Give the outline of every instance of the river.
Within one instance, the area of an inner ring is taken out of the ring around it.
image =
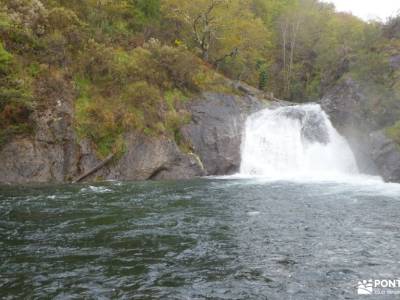
[[[400,185],[386,184],[370,179],[343,182],[323,181],[270,181],[259,178],[228,178],[222,179],[213,178],[174,182],[146,182],[132,183],[110,182],[93,185],[77,185],[0,187],[0,298],[5,299],[278,299],[357,299],[356,286],[359,280],[374,278],[400,278]]]

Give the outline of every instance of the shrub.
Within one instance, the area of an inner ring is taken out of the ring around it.
[[[13,23],[36,35],[43,35],[46,24],[47,19],[47,11],[41,1],[37,0],[5,0],[5,4],[12,19]]]
[[[152,55],[152,59],[158,64],[159,71],[164,73],[166,78],[168,78],[168,82],[161,82],[165,86],[161,86],[165,89],[169,89],[175,87],[177,88],[197,91],[199,88],[194,80],[195,76],[199,70],[199,60],[182,46],[174,47],[163,45],[157,40],[152,39],[143,46],[150,51]]]
[[[53,65],[61,66],[65,65],[67,56],[66,47],[67,49],[68,42],[62,33],[58,31],[54,31],[54,32],[46,36],[43,40],[46,55],[43,55],[42,62]]]
[[[86,24],[83,23],[73,11],[62,7],[57,7],[49,11],[47,19],[47,30],[50,34],[54,32],[60,32],[68,43],[68,49],[72,51],[73,50],[80,49],[83,45],[84,41],[87,37],[86,30]]]
[[[151,85],[145,81],[140,81],[129,84],[125,89],[122,98],[125,104],[129,106],[133,106],[135,107],[159,109],[161,104],[161,96],[160,92],[157,87]]]
[[[12,57],[12,55],[4,49],[4,48],[2,43],[0,39],[0,71],[1,73],[5,73],[7,70],[9,65],[10,65]]]
[[[31,101],[32,101],[32,93],[30,83],[26,80],[21,79],[18,66],[12,61],[12,56],[7,54],[6,50],[1,56],[2,58],[0,80],[0,147],[13,136],[17,134],[28,133],[32,131],[33,125],[30,116],[33,109]]]
[[[89,77],[91,81],[96,82],[112,81],[113,57],[114,53],[112,48],[106,47],[105,45],[97,43],[93,40],[89,40],[82,52],[80,59],[80,65],[79,67],[83,69],[84,76]]]

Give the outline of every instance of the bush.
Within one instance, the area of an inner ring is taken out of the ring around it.
[[[161,45],[158,41],[154,40],[148,44],[130,51],[103,46],[93,41],[89,41],[85,51],[82,55],[81,78],[88,78],[85,80],[77,78],[76,82],[80,95],[76,105],[76,125],[81,137],[88,137],[97,145],[101,156],[107,155],[106,151],[112,151],[112,145],[122,136],[123,132],[130,130],[138,130],[150,135],[169,135],[179,141],[179,128],[191,118],[182,109],[182,104],[188,97],[184,95],[200,88],[196,81],[200,68],[196,68],[199,61],[183,48],[177,48]]]
[[[13,77],[17,74],[4,73],[0,75],[0,146],[1,146],[16,134],[29,133],[32,131],[33,125],[30,116],[33,110],[32,103],[31,104],[32,97],[31,90],[29,85],[26,81]]]
[[[174,47],[163,45],[158,40],[152,39],[143,46],[151,52],[153,61],[158,65],[159,72],[163,72],[168,80],[167,82],[159,82],[164,85],[160,87],[165,89],[176,88],[185,89],[195,91],[199,88],[194,80],[195,75],[199,72],[199,60],[189,52],[182,46]]]
[[[58,32],[62,34],[67,42],[67,48],[72,51],[79,49],[83,46],[84,41],[87,39],[86,26],[78,17],[73,11],[62,7],[57,7],[49,11],[47,19],[48,20],[47,25],[46,31],[50,33]]]
[[[62,33],[58,31],[54,31],[54,32],[46,36],[43,40],[46,55],[43,55],[42,62],[52,65],[60,66],[64,66],[66,62],[67,54],[66,49],[68,45],[68,41],[67,40]]]
[[[157,87],[151,85],[145,81],[140,81],[129,84],[124,90],[122,97],[122,99],[127,106],[132,106],[142,108],[148,108],[157,110],[161,108],[161,98],[162,100],[161,94]]]
[[[98,43],[93,40],[89,40],[87,44],[83,50],[80,59],[80,64],[79,68],[81,68],[84,74],[84,76],[90,78],[91,81],[100,83],[106,81],[111,82],[113,79],[112,75],[113,69],[113,62],[114,50],[104,45]]]
[[[33,34],[39,36],[44,34],[47,19],[47,11],[41,1],[37,0],[5,0],[5,4],[7,9],[10,16],[12,16],[13,23],[23,28]]]
[[[0,71],[1,73],[5,73],[7,71],[8,67],[10,64],[12,59],[12,55],[4,49],[4,48],[2,43],[0,39]]]

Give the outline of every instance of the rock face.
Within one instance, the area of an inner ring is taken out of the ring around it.
[[[54,103],[44,110],[38,110],[33,117],[36,121],[35,137],[21,137],[15,139],[3,147],[0,151],[0,182],[20,183],[39,182],[62,182],[68,180],[70,176],[74,176],[77,172],[76,160],[78,156],[78,145],[75,143],[76,139],[72,124],[73,121],[72,116],[73,112],[72,108],[73,94],[68,92],[74,90],[61,81],[54,84],[65,91],[60,98],[54,98]]]
[[[384,130],[379,130],[381,131],[376,131],[370,134],[370,152],[372,157],[375,162],[380,174],[386,182],[400,182],[400,149],[398,145],[392,140],[386,136]]]
[[[400,182],[400,150],[394,141],[387,137],[384,130],[377,130],[381,126],[371,119],[370,119],[364,109],[367,105],[368,97],[364,94],[362,89],[358,83],[351,79],[346,79],[329,91],[321,101],[320,104],[330,117],[332,122],[336,128],[348,141],[356,157],[360,171],[367,174],[380,175],[385,181],[392,182]]]
[[[358,83],[350,78],[347,78],[331,89],[323,98],[320,102],[321,107],[329,116],[334,126],[338,131],[342,135],[347,139],[355,155],[359,169],[363,173],[378,175],[378,169],[371,154],[370,145],[369,134],[376,126],[373,121],[368,119],[364,109],[368,100]]]
[[[205,93],[196,99],[191,100],[187,108],[192,115],[192,122],[181,129],[182,136],[192,149],[192,153],[183,153],[174,141],[166,138],[152,138],[140,134],[130,133],[126,138],[127,151],[117,163],[95,174],[109,180],[144,180],[187,179],[207,175],[222,175],[236,173],[240,166],[240,149],[243,129],[247,116],[251,113],[266,107],[266,103],[251,96],[237,96],[212,93]],[[86,158],[88,162],[83,169],[87,170],[97,163],[94,154],[89,152]]]
[[[193,153],[187,153],[181,150],[174,140],[163,137],[151,137],[135,132],[128,133],[125,138],[126,150],[122,157],[115,160],[86,179],[90,181],[97,180],[137,180],[188,179],[205,175],[222,175],[235,173],[239,170],[241,157],[240,150],[244,125],[248,115],[266,107],[288,105],[293,103],[262,101],[249,92],[244,96],[239,96],[211,93],[206,93],[189,102],[186,109],[192,113],[192,122],[181,129],[182,137]],[[54,84],[54,89],[62,89],[63,93],[58,92],[46,99],[54,99],[53,105],[46,105],[46,109],[35,112],[34,117],[37,125],[34,137],[17,137],[0,149],[0,183],[20,183],[69,182],[92,169],[101,162],[96,155],[94,148],[89,141],[77,139],[73,126],[73,100],[75,96],[70,91],[74,90],[61,81]],[[320,102],[322,108],[327,112],[338,131],[346,137],[356,157],[361,172],[380,175],[387,181],[400,182],[400,151],[396,144],[385,135],[384,131],[376,131],[377,125],[373,120],[369,120],[363,110],[368,99],[358,84],[350,78],[335,86]],[[303,132],[307,138],[311,138],[322,129],[314,125],[319,121],[310,119],[310,128],[317,128],[318,132],[310,131]]]
[[[207,93],[190,102],[187,109],[192,113],[193,121],[182,129],[182,135],[193,148],[193,153],[184,153],[177,145],[175,141],[164,137],[152,137],[133,132],[126,134],[126,151],[123,156],[91,175],[85,180],[92,181],[97,179],[108,180],[148,180],[171,179],[189,179],[199,176],[229,174],[237,171],[240,164],[240,148],[242,131],[247,115],[266,106],[265,102],[259,100],[252,96],[235,96]],[[93,147],[88,140],[78,140],[73,129],[73,103],[74,95],[66,93],[56,93],[63,94],[62,99],[54,99],[54,105],[49,105],[49,109],[36,113],[35,117],[37,126],[34,137],[18,137],[0,149],[0,183],[20,183],[69,182],[92,169],[101,162],[96,155]],[[60,82],[60,87],[67,91],[73,89],[63,86]]]
[[[337,128],[342,132],[352,131],[354,128],[365,127],[368,125],[366,121],[363,109],[366,103],[367,99],[358,83],[350,78],[347,78],[331,89],[323,98],[320,102],[321,107],[325,110]]]
[[[132,133],[127,136],[127,150],[123,157],[113,166],[110,169],[110,173],[106,176],[107,179],[124,180],[147,180],[170,179],[188,179],[198,176],[205,175],[201,165],[194,155],[182,153],[174,141],[164,138],[152,138]]]
[[[193,121],[188,125],[183,128],[182,132],[185,139],[191,143],[194,152],[199,156],[207,175],[220,175],[231,174],[237,172],[240,166],[240,152],[243,128],[247,117],[249,114],[266,107],[266,103],[259,100],[251,96],[240,97],[236,96],[207,93],[203,95],[200,99],[195,100],[190,106]]]
[[[309,142],[316,142],[320,143],[325,144],[329,143],[329,139],[328,128],[325,121],[323,117],[319,112],[311,110],[307,110],[295,109],[286,108],[281,112],[285,117],[297,120],[302,124],[301,133],[303,139]]]
[[[122,157],[107,165],[85,179],[91,181],[98,179],[105,180],[122,180],[127,181],[144,180],[177,179],[188,179],[204,175],[204,171],[195,155],[182,153],[174,141],[166,138],[154,138],[146,136],[142,134],[132,132],[128,134],[125,139],[126,143],[126,151]],[[79,166],[80,173],[84,174],[102,162],[97,157],[88,140],[80,143],[81,150],[81,154],[80,158],[77,162]]]

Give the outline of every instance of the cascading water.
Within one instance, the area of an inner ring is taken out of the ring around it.
[[[347,142],[333,127],[328,117],[318,104],[307,104],[263,110],[250,116],[246,123],[245,134],[242,145],[242,159],[240,173],[244,175],[252,175],[276,178],[299,177],[328,178],[346,175],[359,174],[354,156]]]

